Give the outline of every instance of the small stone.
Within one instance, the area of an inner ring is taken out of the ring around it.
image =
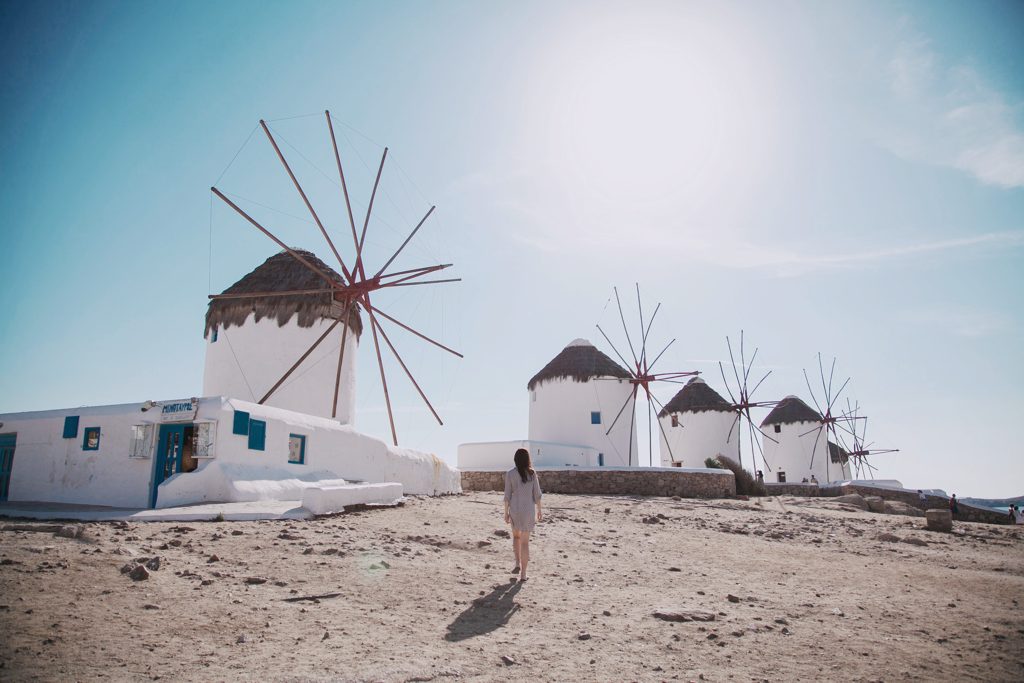
[[[212,563],[219,562],[221,558],[215,554],[213,554],[208,558],[207,563]]]
[[[653,617],[667,621],[680,622],[697,621],[706,622],[715,620],[715,614],[704,610],[686,609],[675,606],[671,606],[657,609],[653,613]]]
[[[842,610],[838,608],[835,608],[830,612],[836,616],[840,617],[844,617],[845,616]]]
[[[669,567],[668,570],[670,572],[679,572],[683,571],[679,568],[677,567]]]
[[[952,515],[950,510],[936,509],[926,511],[927,530],[941,532],[952,532]]]
[[[788,625],[788,621],[785,618],[781,617],[777,617],[774,619],[774,623],[782,625]]]
[[[730,635],[734,636],[735,637],[741,637],[745,634],[743,629],[739,629],[739,630],[732,631]]]
[[[251,642],[252,639],[247,635],[242,635],[237,638],[236,643],[240,644],[247,643]]]
[[[211,579],[205,579],[201,581],[201,585],[206,586],[211,585],[215,582]]]
[[[302,554],[305,555],[310,555],[314,554],[314,548],[310,547],[304,550]]]
[[[784,634],[789,634],[789,631],[787,627],[783,627],[781,630],[781,633]]]
[[[699,590],[695,592],[697,593],[696,594],[704,596],[705,595],[706,595],[705,591]]]
[[[610,617],[611,616],[611,612],[607,610],[604,610],[602,614],[606,617]]]
[[[492,541],[483,540],[481,540],[477,542],[477,546],[480,547],[484,547],[492,545]]]
[[[503,529],[498,529],[500,530],[495,530],[493,533],[494,535],[499,537],[508,538],[510,534],[509,533],[508,531]]]
[[[120,570],[120,573],[123,574],[129,573],[131,571],[137,566],[135,562],[126,563]]]
[[[160,569],[162,561],[162,559],[159,555],[148,560],[145,564],[148,570],[156,571]]]
[[[927,542],[921,539],[909,536],[902,539],[901,538],[901,542],[917,546],[926,546],[929,544]]]
[[[707,641],[708,640],[715,641],[719,636],[715,633],[711,633],[706,636]]]
[[[239,536],[244,535],[244,532],[240,530],[234,530],[230,533],[235,536]]]
[[[727,595],[727,600],[732,603],[738,603],[740,602],[740,598],[734,595],[730,594]]]
[[[151,610],[158,610],[162,609],[159,605],[153,604],[145,604],[142,609]]]
[[[245,581],[249,584],[258,585],[266,583],[268,579],[264,577],[253,576],[251,577],[247,577]]]
[[[956,603],[951,602],[946,606],[950,608],[955,608],[957,607]]]
[[[148,580],[151,575],[144,565],[138,565],[128,573],[130,578],[135,581]]]
[[[285,587],[288,585],[287,582],[283,581],[276,581],[273,585],[280,587]]]
[[[899,537],[892,534],[887,533],[883,533],[875,537],[875,540],[894,543],[900,541]]]
[[[324,641],[330,638],[330,636],[329,631],[325,631],[325,632],[322,638],[322,641]]]
[[[83,531],[82,527],[74,525],[69,525],[67,526],[63,526],[60,530],[56,532],[55,536],[67,538],[77,538],[81,536]]]
[[[510,656],[506,655],[502,655],[501,660],[506,666],[510,666],[516,664],[516,662]]]
[[[586,640],[590,640],[592,636],[588,633],[582,632],[578,634],[578,640],[584,641]]]

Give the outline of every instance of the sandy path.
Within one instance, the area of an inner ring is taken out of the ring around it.
[[[1011,528],[959,523],[956,535],[921,531],[922,519],[829,509],[814,501],[638,501],[575,496],[545,495],[546,517],[534,536],[530,582],[510,584],[510,542],[492,533],[502,528],[500,493],[473,493],[445,499],[410,499],[407,505],[300,522],[164,523],[90,526],[81,540],[30,532],[0,531],[0,680],[247,680],[280,681],[574,680],[641,681],[937,680],[1024,681],[1024,540]],[[114,553],[120,547],[164,562],[148,581],[135,582],[118,571],[131,557]],[[716,621],[675,623],[652,618],[652,610],[669,605],[712,611]],[[881,533],[924,539],[926,546],[874,540]],[[284,602],[287,597],[341,592],[320,602]],[[248,577],[267,578],[267,583],[247,585]]]

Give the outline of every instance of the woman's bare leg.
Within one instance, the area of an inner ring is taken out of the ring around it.
[[[515,558],[515,567],[521,567],[520,563],[521,553],[520,532],[513,528],[512,533],[512,541]]]
[[[531,531],[521,531],[519,539],[519,558],[521,561],[521,568],[520,579],[524,580],[528,578],[527,569],[530,557],[529,552],[529,539]]]

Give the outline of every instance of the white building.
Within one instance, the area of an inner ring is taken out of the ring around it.
[[[305,414],[336,419],[350,426],[354,424],[356,354],[362,326],[358,304],[352,304],[348,317],[348,333],[344,334],[344,304],[334,300],[330,293],[277,295],[211,300],[207,313],[205,333],[207,348],[202,392],[204,396],[227,396]],[[226,295],[325,289],[328,285],[322,278],[287,252],[282,250],[222,293]],[[302,257],[339,282],[344,279],[309,251],[296,250]],[[333,329],[268,398],[263,399],[292,367],[333,325]],[[338,366],[343,335],[346,347],[339,377]],[[334,406],[336,385],[338,389],[336,412]]]
[[[208,502],[296,501],[315,513],[329,510],[332,504],[371,502],[366,496],[400,497],[403,493],[433,495],[461,492],[459,472],[432,454],[396,447],[354,430],[355,362],[361,323],[357,305],[347,311],[327,293],[308,292],[327,288],[326,281],[285,251],[272,257],[225,292],[229,294],[268,293],[264,296],[215,299],[210,303],[206,321],[207,349],[203,398],[0,415],[0,500],[68,503],[133,508],[169,507]],[[299,251],[303,258],[341,282],[341,278],[311,253]],[[339,371],[339,357],[345,328],[345,354]],[[356,492],[351,482],[369,483]],[[293,372],[272,390],[300,359]],[[302,292],[274,296],[275,292]]]
[[[659,431],[661,460],[662,467],[705,468],[705,459],[723,455],[739,462],[737,444],[740,437],[739,427],[735,425],[737,416],[730,403],[698,377],[693,377],[664,407],[658,416],[661,427]]]
[[[796,483],[814,480],[821,484],[852,478],[846,452],[828,440],[828,435],[821,423],[822,416],[795,396],[790,395],[784,398],[769,414],[761,424],[761,431],[768,437],[762,440],[765,462],[769,471],[765,473],[765,481]]]
[[[529,441],[588,447],[598,452],[599,466],[637,466],[637,426],[634,420],[633,386],[629,381],[629,373],[585,339],[577,339],[566,347],[529,381]],[[531,451],[532,458],[538,457]]]
[[[458,472],[432,454],[394,447],[337,421],[223,397],[204,398],[32,412],[0,415],[3,442],[12,442],[9,482],[0,483],[8,501],[57,502],[131,508],[164,508],[203,502],[302,501],[308,490],[341,487],[351,482],[400,483],[404,493],[434,495],[461,491]]]

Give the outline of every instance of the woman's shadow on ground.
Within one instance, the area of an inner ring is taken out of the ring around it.
[[[513,614],[520,610],[521,606],[513,600],[523,584],[516,582],[496,587],[491,593],[473,600],[469,607],[459,615],[448,627],[444,640],[451,642],[457,642],[493,631],[507,624]]]

